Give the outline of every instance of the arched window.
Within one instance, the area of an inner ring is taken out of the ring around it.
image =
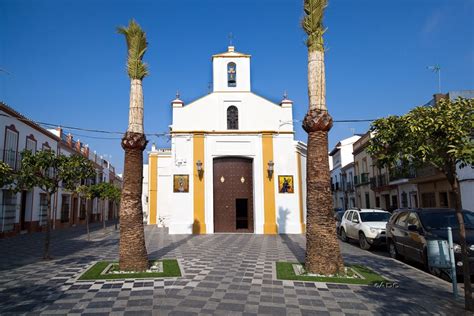
[[[238,111],[237,107],[233,106],[229,106],[227,110],[227,129],[230,130],[237,130],[238,128]]]
[[[233,62],[231,62],[227,64],[228,83],[228,87],[236,87],[236,64]]]

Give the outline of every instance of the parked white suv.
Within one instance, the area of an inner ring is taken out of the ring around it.
[[[386,241],[386,225],[391,215],[389,212],[375,209],[350,209],[345,212],[341,222],[339,234],[342,241],[347,241],[350,239],[358,240],[361,248],[367,250],[373,245],[377,245]]]

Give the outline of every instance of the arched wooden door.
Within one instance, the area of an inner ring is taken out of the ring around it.
[[[214,212],[214,232],[245,232],[254,233],[253,198],[253,165],[251,159],[238,157],[225,157],[214,159],[213,172]]]

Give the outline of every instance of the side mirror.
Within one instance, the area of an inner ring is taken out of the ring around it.
[[[407,231],[418,232],[418,226],[416,225],[408,225],[407,229],[409,230]]]
[[[353,219],[352,222],[355,223],[359,223],[359,220],[357,219]]]

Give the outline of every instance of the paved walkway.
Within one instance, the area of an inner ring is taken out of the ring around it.
[[[371,286],[353,286],[307,282],[277,281],[274,277],[274,262],[280,260],[295,261],[304,259],[304,237],[299,235],[264,236],[244,234],[186,235],[170,235],[155,227],[146,227],[147,247],[150,258],[177,258],[183,266],[185,275],[180,278],[169,279],[83,282],[78,282],[74,279],[94,261],[105,259],[117,259],[118,249],[118,234],[111,225],[105,235],[98,226],[92,233],[92,239],[88,242],[83,227],[53,232],[52,254],[56,259],[49,261],[40,260],[43,238],[43,234],[23,235],[0,241],[0,315],[19,314],[135,315],[254,315],[258,314],[277,315],[378,315],[423,314],[464,315],[462,300],[453,301],[449,284],[392,259],[376,255],[349,244],[341,244],[346,262],[363,264],[399,283],[399,288],[382,289]]]

